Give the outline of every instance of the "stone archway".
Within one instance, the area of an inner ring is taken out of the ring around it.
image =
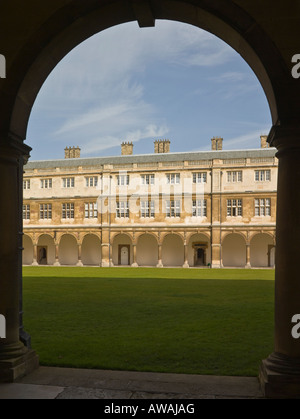
[[[99,238],[94,234],[87,234],[83,239],[81,249],[81,260],[83,265],[87,265],[100,266],[101,262],[101,242]]]
[[[243,236],[237,233],[230,233],[223,239],[222,244],[222,262],[224,267],[245,267],[246,263],[246,244],[245,240]]]
[[[23,238],[23,249],[24,247],[23,254],[23,265],[32,265],[34,255],[33,242],[30,236],[25,234]]]
[[[132,241],[128,234],[118,234],[114,237],[112,247],[112,259],[113,265],[118,266],[130,266],[133,262],[133,250]]]
[[[192,235],[188,243],[188,263],[190,267],[195,266],[201,267],[208,266],[211,262],[211,247],[210,242],[208,237],[204,234],[199,233],[199,234]]]
[[[54,240],[51,236],[47,234],[44,234],[39,237],[37,244],[37,263],[40,265],[53,265],[55,262],[55,245]]]
[[[163,266],[183,266],[184,262],[184,246],[183,239],[177,234],[168,234],[163,238],[162,249],[162,262]]]
[[[252,237],[250,244],[250,261],[251,267],[269,267],[274,266],[275,261],[274,256],[272,249],[274,248],[274,241],[272,237],[268,234],[262,233],[258,233]]]
[[[137,264],[140,266],[157,266],[158,262],[158,243],[156,238],[151,234],[143,234],[138,238],[137,245]]]
[[[69,234],[64,234],[61,238],[59,244],[59,261],[60,265],[68,265],[75,266],[78,262],[78,246],[77,241],[73,235]]]

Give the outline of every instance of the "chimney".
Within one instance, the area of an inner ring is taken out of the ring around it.
[[[267,148],[269,147],[269,143],[267,141],[268,136],[264,135],[262,135],[260,136],[261,142],[261,148]]]
[[[121,145],[121,155],[132,155],[133,153],[133,143],[131,142],[132,143],[127,142],[123,142]]]
[[[65,151],[65,159],[78,158],[80,158],[80,154],[81,150],[78,145],[77,147],[73,146],[74,147],[66,147],[64,151]]]
[[[213,137],[211,140],[212,146],[212,150],[222,150],[223,146],[223,138],[219,137]]]
[[[170,141],[168,140],[156,140],[154,143],[154,152],[157,153],[169,153],[170,151]]]

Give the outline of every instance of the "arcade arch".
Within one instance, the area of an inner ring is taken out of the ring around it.
[[[101,242],[99,238],[94,234],[88,234],[84,236],[81,247],[81,260],[83,265],[87,265],[100,266],[101,262]]]
[[[168,234],[163,238],[162,249],[162,262],[163,266],[183,266],[184,262],[184,245],[182,237],[177,234]]]
[[[64,234],[61,238],[59,244],[59,263],[62,265],[76,265],[78,262],[78,246],[76,238],[73,235],[69,234]]]
[[[258,233],[251,238],[250,245],[250,261],[251,267],[274,267],[275,263],[275,248],[274,239],[269,234],[263,233]]]
[[[235,233],[230,233],[223,239],[222,244],[222,263],[224,267],[245,267],[246,263],[246,243],[245,239],[241,234]]]
[[[22,261],[23,259],[23,265],[32,265],[33,261],[34,250],[33,247],[33,242],[30,236],[25,234],[23,237],[23,252],[22,257],[23,255]]]
[[[139,266],[157,266],[158,262],[158,243],[156,238],[151,234],[143,234],[138,238],[137,245],[137,252],[136,261]]]

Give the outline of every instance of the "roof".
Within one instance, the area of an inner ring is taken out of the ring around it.
[[[49,160],[29,161],[24,168],[26,170],[67,167],[101,166],[109,164],[125,164],[140,163],[181,161],[202,160],[224,159],[257,158],[274,157],[276,152],[276,148],[260,148],[262,149],[240,150],[226,150],[206,151],[161,153],[147,154],[100,157],[77,158],[67,159]]]

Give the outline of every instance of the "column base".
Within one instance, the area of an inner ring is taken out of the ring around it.
[[[159,260],[156,266],[158,268],[162,268],[163,266],[162,262],[163,261]]]
[[[24,349],[23,354],[12,358],[6,359],[0,359],[0,382],[2,383],[13,382],[22,377],[28,374],[33,371],[39,367],[39,358],[35,351],[33,350]]]
[[[56,261],[53,266],[61,266],[59,262],[57,261]]]
[[[138,264],[137,263],[133,263],[132,262],[131,267],[138,267]]]
[[[267,359],[262,361],[259,373],[259,379],[262,391],[266,398],[275,399],[300,399],[300,358],[291,358],[284,355],[283,354],[273,353]]]
[[[186,261],[183,265],[183,268],[189,268],[189,265]]]
[[[76,265],[78,267],[83,267],[83,263],[80,261],[78,261]]]

